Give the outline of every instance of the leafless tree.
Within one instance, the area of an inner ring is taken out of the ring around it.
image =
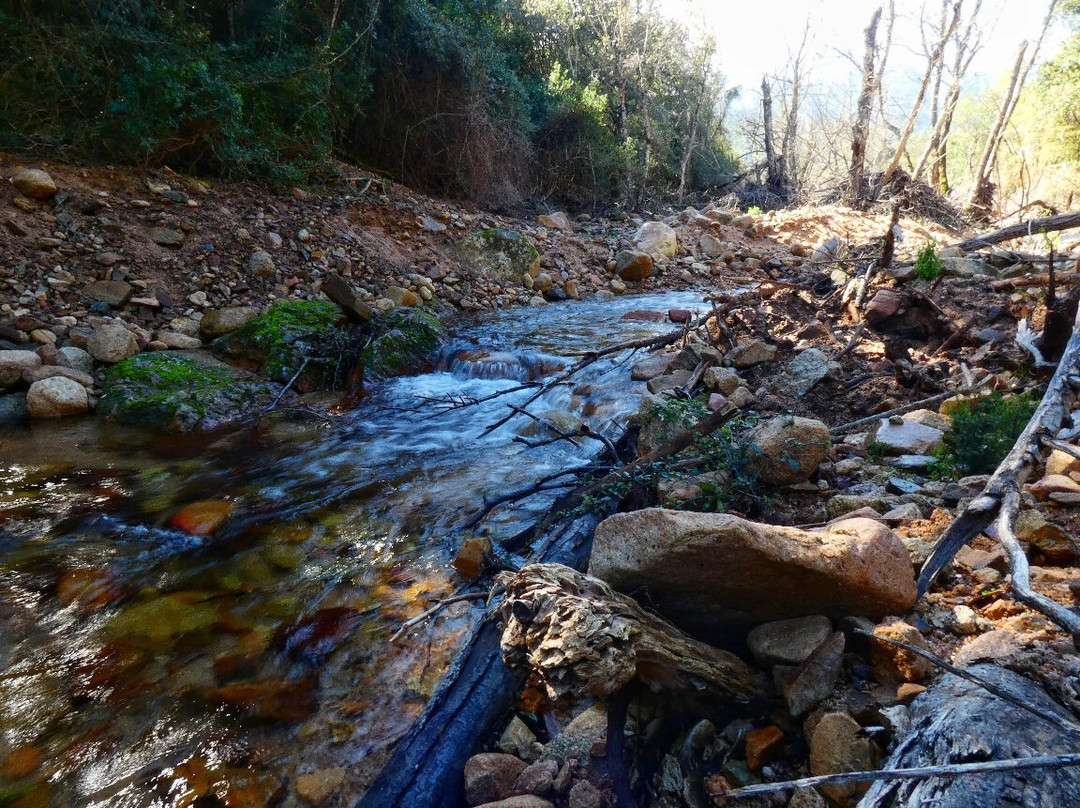
[[[850,173],[849,178],[849,198],[852,203],[857,205],[862,203],[864,195],[864,181],[867,145],[874,95],[879,79],[875,66],[877,31],[883,9],[879,6],[874,12],[864,33],[864,54],[862,68],[861,89],[856,111],[856,118],[852,136]]]

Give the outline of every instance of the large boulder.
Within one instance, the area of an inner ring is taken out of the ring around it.
[[[94,328],[88,340],[86,349],[92,357],[98,361],[113,364],[124,360],[139,352],[138,342],[135,337],[124,324],[115,321],[101,324]]]
[[[20,383],[25,372],[42,366],[42,360],[36,352],[25,350],[0,350],[0,390]]]
[[[519,232],[502,228],[488,228],[471,235],[462,240],[459,245],[465,252],[469,260],[486,274],[494,278],[504,280],[519,280],[525,273],[534,277],[540,273],[539,253],[529,239]]]
[[[682,628],[705,637],[721,635],[768,621],[811,615],[839,617],[858,613],[874,617],[905,612],[914,605],[917,594],[910,557],[903,543],[885,525],[870,519],[847,519],[818,532],[754,523],[731,515],[648,509],[610,516],[596,528],[589,572],[625,592],[648,591],[655,608]]]
[[[651,221],[643,224],[634,235],[633,240],[638,250],[649,254],[658,259],[673,258],[677,254],[678,246],[676,232],[667,224],[657,221]]]
[[[233,369],[207,358],[159,352],[140,354],[114,365],[106,372],[103,395],[98,410],[104,415],[121,422],[183,432],[211,430],[239,420],[248,414],[273,402],[280,387],[246,379]]]
[[[54,181],[48,173],[40,169],[26,169],[11,178],[11,184],[22,194],[27,197],[38,200],[48,200],[57,193],[57,187]]]
[[[615,271],[622,280],[633,282],[639,282],[648,278],[653,271],[654,263],[652,256],[647,253],[628,250],[620,250],[615,257]]]
[[[86,413],[90,407],[86,388],[78,382],[61,376],[53,376],[33,383],[27,393],[27,407],[32,418],[58,418]]]
[[[747,454],[751,469],[757,474],[760,481],[768,485],[789,485],[805,481],[815,473],[831,447],[831,438],[827,425],[818,420],[786,415],[774,417],[751,432],[748,437],[749,443]]]

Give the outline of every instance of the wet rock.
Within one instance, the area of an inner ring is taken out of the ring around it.
[[[580,780],[571,787],[568,797],[568,808],[607,808],[608,804],[600,791],[593,784],[586,780]]]
[[[154,227],[149,230],[149,236],[152,241],[158,245],[173,248],[179,248],[184,242],[185,237],[183,232],[163,227]]]
[[[105,570],[86,567],[65,571],[57,580],[57,597],[64,604],[78,603],[83,611],[91,612],[116,602],[124,593],[117,581]]]
[[[349,636],[359,624],[361,616],[360,612],[350,607],[330,607],[320,609],[283,625],[275,632],[274,641],[276,646],[283,649],[295,660],[317,665],[337,649]]]
[[[494,802],[485,803],[476,808],[554,808],[554,804],[547,800],[533,795],[518,795]]]
[[[775,360],[777,353],[777,347],[759,339],[754,339],[738,345],[727,352],[727,358],[733,367],[740,369]]]
[[[648,509],[611,516],[597,527],[589,572],[624,592],[647,588],[657,609],[679,626],[703,636],[773,620],[817,614],[839,617],[848,614],[880,615],[905,612],[916,600],[914,577],[907,550],[887,526],[862,518],[833,524],[827,531],[814,532],[750,522],[731,515]]]
[[[83,290],[84,295],[91,300],[104,302],[114,308],[121,308],[131,299],[135,289],[131,284],[121,281],[102,280],[92,283]]]
[[[312,805],[319,806],[326,802],[343,785],[347,770],[343,768],[334,768],[319,770],[297,776],[296,787],[298,796]]]
[[[4,395],[0,394],[0,425],[21,423],[28,421],[30,417],[25,395],[21,393],[15,393]]]
[[[140,348],[135,337],[126,326],[118,322],[106,322],[94,328],[87,343],[87,351],[96,361],[112,364],[120,362],[138,353]]]
[[[646,253],[626,250],[622,250],[615,255],[615,271],[621,280],[633,282],[639,282],[645,280],[652,274],[654,263],[652,256]]]
[[[43,756],[40,748],[33,745],[25,745],[16,748],[9,752],[0,763],[0,777],[10,781],[20,779],[28,776],[38,769],[43,764]]]
[[[765,765],[779,759],[783,753],[785,738],[783,731],[774,725],[754,730],[747,734],[745,741],[745,748],[747,767],[753,771],[758,771]]]
[[[875,680],[884,684],[906,682],[919,683],[928,678],[933,670],[932,664],[924,658],[902,648],[883,642],[874,642],[872,648],[872,661]],[[928,644],[922,634],[913,626],[900,620],[875,627],[874,635],[905,643],[924,650],[929,650]]]
[[[494,551],[491,540],[486,537],[470,537],[463,541],[451,565],[460,574],[468,580],[473,581],[478,580],[488,566],[488,560]]]
[[[106,372],[103,395],[98,407],[99,413],[123,423],[152,426],[173,431],[211,430],[240,419],[253,410],[265,407],[273,401],[279,389],[273,385],[241,378],[238,371],[202,356],[184,356],[164,352],[139,354],[115,365]]]
[[[0,389],[4,389],[20,383],[25,372],[42,366],[42,360],[36,352],[23,350],[0,350]]]
[[[10,181],[16,190],[28,198],[41,201],[48,200],[56,194],[57,187],[54,181],[48,173],[40,169],[25,169],[12,177]]]
[[[526,762],[532,762],[538,758],[541,746],[532,732],[519,717],[514,716],[498,740],[496,748],[501,752],[515,756]]]
[[[248,270],[251,275],[258,278],[266,278],[271,277],[276,273],[276,269],[274,261],[271,255],[267,252],[263,250],[255,250],[250,256],[248,260]]]
[[[807,480],[815,473],[831,447],[831,439],[828,427],[822,421],[785,415],[775,417],[753,430],[747,437],[748,444],[747,455],[749,466],[765,485],[790,485]]]
[[[818,382],[825,378],[829,371],[829,359],[823,352],[815,348],[810,348],[797,355],[785,364],[777,377],[770,382],[769,389],[777,395],[798,398],[805,396]]]
[[[654,221],[643,224],[635,233],[633,239],[638,250],[651,255],[658,259],[670,258],[675,256],[678,250],[677,235],[671,227],[661,222]]]
[[[272,680],[203,690],[202,696],[209,702],[226,704],[240,708],[258,718],[293,723],[308,720],[317,710],[316,688],[317,684],[314,678],[288,681]]]
[[[886,446],[889,453],[895,455],[929,455],[942,444],[944,434],[941,430],[898,417],[881,419],[874,437],[875,441]]]
[[[83,414],[89,410],[89,400],[86,387],[78,382],[63,376],[55,376],[32,383],[27,393],[27,408],[32,418],[51,419]]]
[[[652,378],[666,374],[672,363],[674,358],[673,354],[659,354],[642,360],[634,364],[631,369],[631,379],[638,381],[647,381]]]
[[[854,771],[869,771],[875,767],[876,757],[871,741],[862,736],[862,727],[846,713],[828,713],[817,723],[810,740],[810,770],[813,775],[820,775]],[[819,786],[820,790],[838,806],[851,806],[868,787],[864,784],[835,784]]]
[[[183,634],[209,630],[221,621],[220,604],[213,600],[213,593],[189,591],[173,593],[123,607],[110,621],[107,628],[109,634],[129,642],[145,639],[153,647],[161,648],[161,644]]]
[[[841,673],[845,640],[843,632],[836,632],[823,641],[785,680],[781,689],[781,693],[792,716],[797,717],[804,715],[830,695],[835,687]]]
[[[829,635],[832,629],[831,620],[821,615],[810,616],[766,623],[754,628],[747,636],[747,645],[757,661],[762,664],[777,664],[798,665],[808,658],[813,652]]]
[[[482,753],[472,757],[465,763],[464,774],[466,800],[470,806],[493,802],[510,792],[515,782],[526,766],[523,761],[512,755],[500,753]]]
[[[169,526],[192,535],[203,536],[211,535],[215,532],[225,523],[236,508],[236,503],[222,500],[200,500],[184,506],[169,519]]]
[[[530,794],[543,797],[549,795],[553,790],[554,781],[559,769],[559,763],[551,759],[543,759],[531,764],[523,770],[513,785],[513,791],[525,794]]]

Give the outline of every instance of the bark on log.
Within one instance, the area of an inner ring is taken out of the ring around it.
[[[975,250],[987,246],[991,246],[1008,240],[1064,230],[1080,226],[1080,213],[1070,213],[1021,222],[959,242],[956,246],[965,251]]]
[[[554,701],[568,695],[586,694],[605,700],[637,679],[654,690],[698,691],[713,690],[740,701],[765,695],[746,664],[733,654],[695,640],[664,619],[644,611],[634,600],[617,592],[600,580],[559,564],[535,564],[499,578],[507,593],[497,611],[503,624],[502,651],[506,667],[523,675],[536,672]]]
[[[1061,732],[1059,727],[991,694],[975,684],[950,674],[917,699],[913,706],[911,727],[882,768],[891,769],[943,765],[966,762],[1067,754],[1076,751],[1076,737]],[[1022,806],[1026,808],[1059,808],[1080,803],[1080,768],[1032,769],[949,779],[931,779],[875,783],[858,804],[858,808],[912,808],[929,804],[939,808],[983,808],[987,806]],[[1079,730],[1076,718],[1051,699],[1041,687],[1011,671],[990,665],[973,666],[972,671]]]
[[[354,808],[387,808],[392,805],[413,808],[460,808],[464,798],[463,769],[467,758],[480,751],[512,709],[523,680],[520,674],[508,670],[501,660],[500,651],[501,630],[490,613],[474,631],[460,652],[422,715],[399,743],[393,755],[364,795],[355,803]],[[560,529],[542,538],[539,556],[543,559],[581,565],[587,559],[593,530],[603,515],[587,514],[562,525]]]

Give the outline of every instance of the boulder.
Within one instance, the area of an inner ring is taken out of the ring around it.
[[[567,231],[572,230],[572,225],[568,216],[565,212],[560,211],[549,214],[541,214],[538,218],[538,224],[545,227]]]
[[[89,400],[86,388],[78,382],[61,376],[56,376],[33,382],[27,393],[27,407],[32,418],[58,418],[86,413],[89,408]]]
[[[891,455],[931,455],[942,443],[945,433],[934,427],[908,420],[894,415],[894,417],[880,420],[874,439],[877,443],[884,444]]]
[[[227,334],[237,330],[258,316],[259,310],[254,307],[227,307],[206,312],[199,324],[199,331],[207,337],[213,338]]]
[[[773,361],[777,356],[777,347],[759,339],[753,339],[747,342],[737,345],[727,353],[727,359],[734,368],[745,368],[766,362]]]
[[[633,240],[638,250],[647,253],[660,260],[676,256],[678,248],[677,236],[674,230],[665,223],[657,221],[645,222],[634,234]]]
[[[711,234],[704,234],[699,238],[698,247],[703,254],[711,258],[717,258],[724,254],[727,248],[724,243]]]
[[[132,298],[135,286],[123,281],[100,280],[91,284],[84,289],[84,295],[91,300],[103,302],[114,308],[121,308]]]
[[[62,367],[70,368],[84,373],[91,374],[94,372],[95,364],[92,356],[83,349],[72,346],[64,346],[57,351],[56,364]]]
[[[727,514],[648,509],[611,516],[597,527],[589,572],[625,592],[647,589],[656,608],[679,626],[707,637],[764,622],[808,615],[844,616],[852,613],[873,616],[904,612],[916,602],[916,588],[910,558],[902,542],[884,524],[868,519],[844,520],[818,532],[755,523]]]
[[[42,361],[36,352],[24,350],[0,350],[0,389],[4,389],[17,384],[22,380],[24,372],[42,366]]]
[[[705,370],[702,381],[707,388],[729,397],[742,384],[742,380],[735,371],[730,368],[716,367],[710,367]]]
[[[123,323],[113,321],[104,323],[94,328],[87,342],[87,350],[92,357],[98,361],[113,364],[120,362],[139,352],[139,346],[135,337]]]
[[[817,348],[810,348],[803,351],[786,363],[779,373],[769,384],[769,389],[777,395],[795,398],[802,398],[820,381],[829,373],[829,358]]]
[[[625,281],[638,282],[645,280],[651,275],[654,265],[653,259],[648,253],[626,250],[622,250],[615,255],[615,270],[619,277]]]
[[[57,193],[57,187],[54,181],[48,173],[40,169],[25,169],[11,178],[11,184],[24,196],[37,200],[48,200]]]
[[[766,664],[776,664],[797,665],[805,661],[822,642],[828,637],[832,629],[831,620],[821,615],[810,616],[766,623],[754,628],[747,636],[747,644],[758,663]]]
[[[831,439],[828,427],[823,422],[813,419],[782,415],[773,418],[753,430],[747,437],[749,444],[747,455],[751,469],[758,475],[760,481],[768,485],[791,485],[807,480],[815,473],[831,447]]]
[[[535,277],[540,271],[539,252],[529,239],[519,232],[502,228],[488,228],[471,235],[462,240],[459,245],[466,254],[469,261],[486,274],[497,279],[517,281],[525,272]]]
[[[512,755],[500,753],[481,753],[469,758],[464,767],[465,794],[468,804],[472,806],[495,801],[508,794],[526,766],[523,761]]]

